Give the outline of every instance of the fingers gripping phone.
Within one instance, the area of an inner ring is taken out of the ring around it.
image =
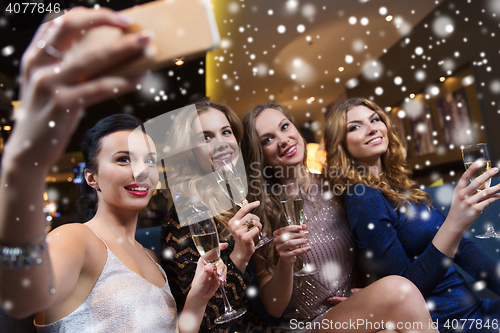
[[[148,70],[153,70],[172,65],[176,59],[181,58],[187,60],[195,58],[218,45],[220,38],[212,9],[209,0],[158,0],[129,8],[119,12],[133,19],[129,31],[123,31],[119,29],[105,26],[96,28],[87,32],[73,48],[72,52],[79,52],[93,50],[105,47],[111,42],[125,33],[150,33],[151,40],[144,56],[133,62],[113,70],[112,74],[131,76],[140,74]]]

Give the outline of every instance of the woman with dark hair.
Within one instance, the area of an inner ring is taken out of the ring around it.
[[[85,133],[80,142],[80,146],[85,164],[85,174],[90,172],[97,173],[98,166],[97,163],[97,157],[102,147],[102,139],[110,134],[121,131],[132,131],[142,126],[142,122],[137,118],[131,115],[125,114],[117,114],[105,118],[100,121]],[[92,218],[97,213],[98,197],[96,189],[90,186],[85,180],[80,183],[80,195],[79,208],[84,215]]]
[[[173,293],[180,310],[186,300],[187,293],[192,283],[199,255],[190,236],[189,228],[181,226],[184,219],[195,212],[209,210],[215,214],[220,240],[229,243],[229,248],[221,252],[221,256],[228,268],[226,290],[230,302],[236,308],[247,308],[247,313],[241,317],[223,325],[216,325],[213,320],[225,312],[221,295],[216,294],[209,302],[200,330],[204,332],[262,332],[271,331],[269,323],[253,311],[250,302],[250,298],[259,296],[247,295],[245,291],[254,278],[253,268],[248,266],[254,251],[255,244],[253,240],[259,233],[261,226],[259,217],[250,212],[259,206],[259,202],[251,202],[238,210],[222,205],[229,200],[217,183],[214,177],[209,177],[213,171],[210,161],[216,163],[222,159],[235,161],[239,158],[239,144],[243,135],[243,130],[241,122],[233,110],[224,104],[212,102],[206,98],[195,103],[196,110],[178,113],[173,122],[165,144],[169,150],[168,162],[169,174],[169,188],[164,192],[172,206],[162,227],[162,248],[167,257],[162,258],[162,263],[172,286]],[[249,228],[245,222],[252,220],[253,228]]]
[[[46,174],[62,154],[85,107],[116,95],[116,91],[125,92],[134,89],[138,79],[104,75],[110,69],[133,60],[142,54],[149,39],[141,35],[125,35],[107,48],[65,59],[54,56],[54,51],[47,53],[39,45],[48,45],[63,52],[81,32],[97,26],[107,25],[124,29],[130,25],[128,19],[104,8],[99,10],[76,8],[41,27],[23,56],[21,72],[23,77],[21,89],[22,105],[18,112],[15,127],[5,147],[1,172],[0,208],[0,299],[3,309],[12,316],[20,318],[36,313],[35,324],[38,332],[128,332],[165,331],[197,332],[207,303],[219,286],[209,265],[198,262],[194,280],[178,325],[175,304],[165,274],[149,250],[145,250],[135,239],[138,211],[147,205],[156,187],[159,178],[156,162],[156,148],[150,137],[143,132],[137,119],[129,115],[114,115],[102,120],[84,136],[83,148],[86,163],[85,180],[91,195],[91,208],[95,213],[91,220],[83,224],[76,223],[60,226],[45,237],[44,230],[46,225],[42,210]],[[224,266],[220,265],[218,269],[224,278]]]
[[[351,230],[361,249],[367,252],[379,278],[392,274],[404,276],[416,285],[427,300],[434,321],[438,321],[440,332],[450,332],[465,320],[464,330],[475,332],[499,332],[500,300],[482,300],[470,289],[463,278],[450,263],[454,261],[475,278],[484,281],[487,287],[500,295],[500,282],[497,263],[480,250],[475,244],[463,235],[474,222],[485,207],[499,198],[500,184],[483,191],[477,191],[480,185],[499,171],[493,168],[477,178],[468,185],[470,177],[481,167],[478,163],[474,164],[463,174],[454,191],[451,207],[447,218],[434,208],[430,197],[409,178],[410,171],[405,168],[405,153],[388,116],[374,102],[361,98],[353,98],[338,104],[328,117],[325,136],[328,167],[331,182],[337,184],[339,193],[343,192],[345,206]]]
[[[342,206],[332,194],[323,176],[315,177],[305,167],[306,143],[295,126],[291,115],[277,102],[269,102],[255,107],[246,114],[243,121],[245,132],[242,145],[249,181],[249,200],[260,200],[261,204],[255,214],[261,217],[263,229],[277,237],[272,242],[256,252],[254,259],[259,285],[261,299],[269,313],[282,319],[281,327],[300,331],[339,330],[347,332],[375,332],[390,326],[381,327],[353,325],[342,325],[349,322],[419,322],[421,327],[409,329],[395,324],[394,328],[401,332],[417,331],[422,332],[437,332],[429,324],[430,317],[424,300],[413,284],[400,277],[388,277],[372,284],[348,297],[352,286],[354,240],[350,234]],[[305,226],[288,226],[281,203],[280,192],[275,189],[292,182],[298,183],[304,208]],[[317,274],[293,278],[296,255],[307,255],[317,270]],[[335,323],[324,327],[324,323]]]

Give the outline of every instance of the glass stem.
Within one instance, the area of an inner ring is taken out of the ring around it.
[[[488,229],[492,228],[491,227],[491,223],[489,211],[489,207],[487,206],[486,205],[485,209],[488,226]]]
[[[302,263],[303,261],[302,267],[305,268],[306,268],[308,264],[306,256],[306,253],[302,254]]]
[[[225,313],[232,312],[233,310],[227,298],[227,297],[223,284],[219,285],[219,289],[222,295],[223,300],[224,304]]]
[[[494,233],[495,231],[491,223],[490,215],[489,210],[489,206],[486,206],[485,209],[487,221],[488,228],[487,229],[487,233]]]
[[[261,232],[259,232],[259,234],[257,236],[257,243],[260,243],[262,239],[261,234]]]

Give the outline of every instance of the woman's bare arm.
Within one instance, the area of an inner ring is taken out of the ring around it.
[[[92,9],[74,8],[69,12],[41,26],[22,58],[21,74],[22,78],[21,93],[22,104],[17,114],[15,126],[5,147],[2,162],[0,192],[0,245],[7,252],[34,246],[42,264],[14,270],[3,266],[0,270],[0,302],[5,310],[13,316],[22,317],[44,309],[61,300],[74,285],[85,260],[86,251],[84,243],[70,230],[59,231],[60,238],[54,234],[47,240],[48,250],[44,249],[44,231],[46,224],[43,212],[43,194],[45,190],[45,179],[49,169],[60,157],[77,125],[84,107],[133,89],[137,82],[129,78],[101,75],[108,69],[118,64],[133,60],[142,54],[149,39],[130,34],[123,37],[105,49],[80,54],[70,59],[60,59],[49,54],[41,47],[47,45],[64,52],[71,46],[71,42],[85,30],[102,25],[126,28],[129,24],[126,19],[108,9]],[[49,292],[53,286],[55,294]],[[53,275],[52,287],[50,280]]]

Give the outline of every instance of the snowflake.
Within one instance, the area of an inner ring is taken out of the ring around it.
[[[7,57],[11,55],[15,52],[15,50],[14,46],[10,45],[4,47],[1,52],[4,57]]]

